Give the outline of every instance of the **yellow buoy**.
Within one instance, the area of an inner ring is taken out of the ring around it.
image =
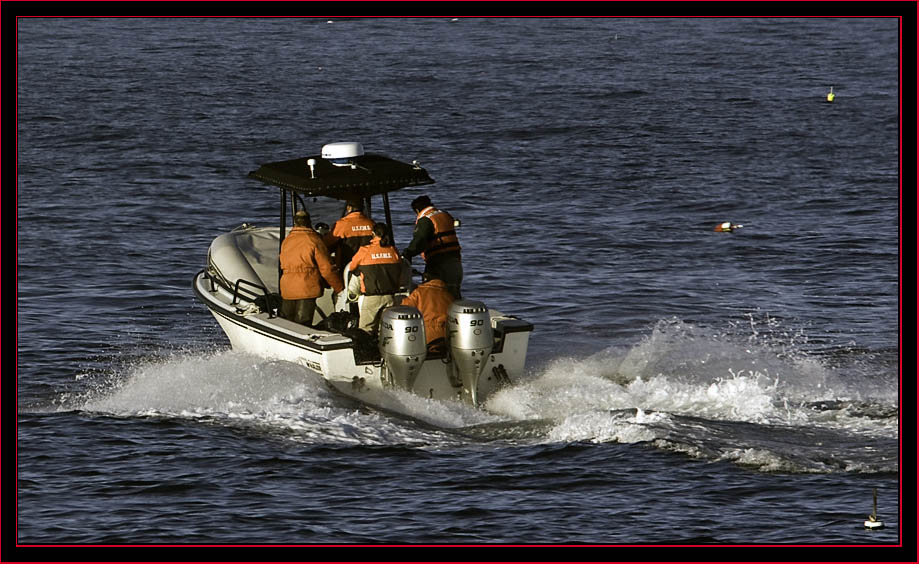
[[[833,102],[835,98],[835,95],[833,91],[833,87],[831,85],[830,91],[827,95],[826,98],[827,102]]]

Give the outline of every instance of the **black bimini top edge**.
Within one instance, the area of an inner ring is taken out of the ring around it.
[[[309,196],[323,196],[342,200],[364,198],[401,189],[406,187],[431,184],[435,181],[429,176],[426,170],[416,165],[400,162],[381,155],[367,154],[348,159],[350,165],[338,166],[319,156],[306,157],[264,164],[254,171],[250,172],[248,176],[285,189],[299,192]],[[315,161],[311,170],[309,163],[311,159]]]

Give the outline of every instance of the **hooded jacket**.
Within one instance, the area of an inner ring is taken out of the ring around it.
[[[454,300],[453,295],[448,291],[444,282],[439,279],[432,279],[416,287],[409,296],[403,299],[400,305],[415,307],[421,312],[424,320],[426,339],[428,344],[437,339],[445,337],[445,330],[449,308]]]
[[[340,292],[344,289],[341,275],[333,265],[327,248],[320,237],[313,229],[305,227],[293,227],[285,238],[281,246],[280,259],[282,274],[280,280],[280,292],[283,299],[291,300],[315,298],[321,296],[323,291],[320,279],[324,279],[335,292]]]

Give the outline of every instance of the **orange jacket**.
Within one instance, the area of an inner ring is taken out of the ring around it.
[[[293,227],[283,241],[280,253],[280,263],[282,271],[280,282],[281,297],[289,300],[313,298],[321,296],[323,292],[320,280],[322,278],[330,285],[335,292],[341,292],[344,288],[341,275],[332,264],[328,251],[320,236],[312,229],[304,227]]]
[[[361,278],[361,291],[366,295],[390,295],[399,292],[403,268],[401,259],[395,247],[391,246],[386,247],[380,246],[380,237],[374,237],[368,245],[360,247],[349,264],[350,271],[359,274]]]
[[[448,310],[454,299],[453,295],[448,291],[444,282],[438,279],[434,279],[423,283],[415,288],[409,296],[403,299],[400,305],[416,307],[423,315],[427,343],[430,343],[436,339],[445,337],[445,332]]]
[[[359,248],[369,243],[373,237],[372,230],[374,222],[359,211],[353,211],[335,222],[331,230],[324,238],[324,242],[330,250],[335,249],[338,263],[341,266],[348,263]]]

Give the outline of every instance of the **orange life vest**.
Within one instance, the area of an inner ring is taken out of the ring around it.
[[[433,256],[451,251],[458,252],[461,250],[455,229],[454,218],[448,213],[431,206],[419,212],[416,222],[423,217],[429,219],[432,223],[434,227],[434,235],[427,247],[422,253],[422,257],[426,260]]]

